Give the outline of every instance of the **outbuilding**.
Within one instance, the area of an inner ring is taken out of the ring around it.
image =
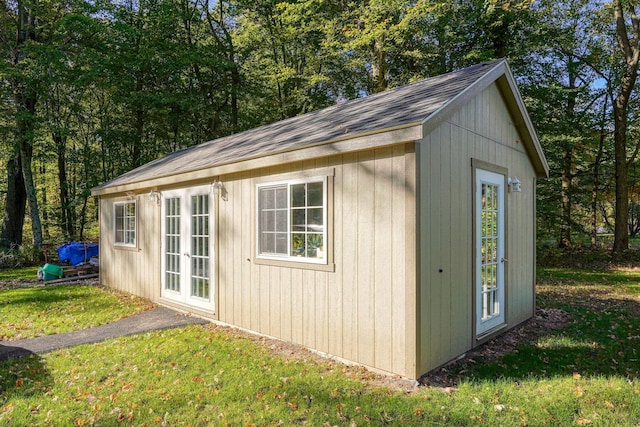
[[[166,155],[93,189],[100,202],[100,279],[102,284],[229,325],[298,344],[336,358],[414,379],[534,316],[535,305],[536,221],[536,179],[548,176],[548,165],[506,60],[499,59],[208,142]]]

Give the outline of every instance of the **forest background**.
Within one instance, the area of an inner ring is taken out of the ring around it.
[[[551,178],[538,180],[537,223],[540,244],[563,248],[609,246],[615,254],[625,252],[640,233],[640,100],[636,84],[640,54],[640,23],[634,1],[557,0],[451,0],[447,1],[351,0],[0,0],[0,210],[3,214],[0,232],[0,245],[6,248],[30,247],[37,253],[44,243],[98,239],[97,201],[90,195],[90,188],[172,151],[254,127],[492,59],[507,57],[551,166]]]

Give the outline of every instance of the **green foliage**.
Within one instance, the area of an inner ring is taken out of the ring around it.
[[[25,244],[18,247],[13,247],[9,249],[0,249],[0,269],[12,269],[20,267],[25,267],[39,265],[43,257],[43,253],[41,249],[37,248],[32,245]]]
[[[458,2],[426,0],[407,2],[397,0],[319,1],[242,0],[214,1],[143,0],[139,2],[21,1],[6,3],[0,12],[0,168],[11,168],[10,156],[26,140],[33,148],[32,170],[45,240],[58,242],[96,237],[98,204],[90,197],[90,188],[170,152],[245,129],[326,107],[346,98],[355,98],[498,57],[508,57],[551,166],[551,179],[538,181],[538,228],[541,236],[566,246],[599,228],[612,229],[615,209],[611,98],[621,81],[623,62],[613,34],[611,6],[590,0],[542,1],[475,0]],[[22,6],[32,12],[39,22],[32,38],[17,48],[18,12]],[[638,172],[630,166],[630,234],[640,233]],[[640,103],[634,94],[630,101],[629,141],[639,140],[635,117]],[[20,107],[15,88],[23,88],[34,100],[33,111]],[[36,238],[36,217],[26,222],[25,237]],[[6,180],[0,180],[0,195],[9,194]],[[0,196],[0,208],[12,205]],[[634,163],[630,144],[629,163]]]

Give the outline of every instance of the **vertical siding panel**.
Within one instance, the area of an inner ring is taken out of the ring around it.
[[[358,337],[359,359],[362,363],[373,366],[375,362],[373,349],[375,344],[374,339],[375,303],[373,262],[375,254],[373,249],[375,236],[374,217],[374,195],[372,190],[374,183],[374,154],[370,152],[363,152],[358,155],[359,164],[358,173],[358,186],[357,197],[359,209],[358,214],[357,229],[358,257],[356,262],[358,273]]]
[[[242,182],[242,221],[240,233],[240,238],[242,245],[243,258],[253,259],[255,255],[255,249],[252,244],[253,240],[252,235],[255,231],[253,223],[255,203],[254,201],[255,195],[253,182],[251,178],[253,173]],[[259,312],[259,308],[254,309],[255,301],[259,298],[259,294],[256,290],[260,283],[254,282],[257,278],[256,274],[257,267],[252,261],[249,265],[242,268],[242,285],[243,289],[242,302],[243,300],[242,309],[243,327],[252,328],[257,331],[257,322],[255,319]]]
[[[239,208],[242,202],[242,194],[240,182],[236,179],[226,180],[227,193],[227,201],[220,200],[219,205],[223,207],[219,213],[218,240],[220,244],[218,257],[225,266],[220,266],[220,280],[218,284],[220,313],[218,313],[218,319],[230,323],[235,324],[238,318],[236,296],[240,289],[238,277],[240,271],[241,249],[243,244],[237,244],[240,237],[236,235],[238,224],[234,223],[233,219],[238,218],[242,219]]]
[[[216,230],[218,245],[216,249],[218,262],[217,268],[218,282],[216,288],[218,292],[217,299],[217,303],[218,309],[217,318],[222,321],[232,323],[236,321],[234,302],[235,296],[235,289],[236,259],[237,247],[234,243],[236,239],[233,238],[233,224],[231,220],[234,216],[236,205],[238,200],[237,181],[226,179],[225,184],[228,193],[228,197],[227,201],[219,200],[218,205],[218,222]]]
[[[243,249],[243,229],[242,225],[244,216],[243,209],[250,209],[250,207],[243,206],[243,182],[242,177],[238,177],[233,186],[234,192],[229,196],[233,201],[233,210],[229,214],[230,226],[228,230],[225,230],[225,239],[233,249],[233,283],[226,283],[223,285],[232,287],[233,299],[228,303],[232,304],[233,316],[233,324],[242,326],[246,324],[243,317],[243,312],[244,290],[243,273],[246,267],[250,265],[246,258],[249,257],[253,258],[252,254],[245,253]]]
[[[255,330],[256,330],[262,333],[269,334],[269,327],[271,319],[270,316],[270,303],[269,286],[270,272],[274,267],[266,265],[259,265],[257,268],[257,275],[255,285],[257,286],[256,290],[259,301],[258,305],[259,309],[255,310],[254,317]]]
[[[435,141],[431,145],[429,164],[429,180],[427,184],[429,188],[429,201],[431,208],[427,214],[430,222],[428,235],[429,243],[429,276],[432,280],[429,284],[430,292],[428,329],[430,329],[430,337],[428,353],[431,360],[441,360],[444,352],[441,320],[443,316],[443,308],[442,294],[444,267],[442,263],[442,244],[440,230],[442,223],[442,218],[444,214],[441,209],[442,182],[441,157],[441,149],[443,138],[442,134],[447,126],[446,122],[434,136]]]
[[[110,203],[110,199],[102,198],[100,200],[100,208],[99,212],[100,218],[100,240],[99,244],[100,262],[99,268],[100,276],[100,283],[104,286],[113,286],[112,277],[114,268],[108,268],[113,265],[112,256],[113,252],[111,240],[111,228],[112,218],[110,213],[113,205]]]
[[[304,291],[302,296],[303,318],[304,327],[303,330],[304,338],[303,345],[313,348],[316,348],[316,293],[315,272],[312,270],[303,270],[303,281],[302,283]]]
[[[327,272],[316,271],[315,274],[315,302],[314,306],[316,313],[315,330],[316,334],[315,341],[315,348],[323,352],[329,352],[329,341],[328,328],[329,322],[328,303]]]
[[[431,199],[431,180],[430,159],[432,148],[436,142],[437,128],[419,143],[418,149],[419,193],[419,229],[420,233],[418,237],[419,248],[418,252],[419,256],[420,275],[418,279],[419,294],[418,317],[419,321],[418,332],[418,340],[419,370],[424,373],[431,364],[430,350],[432,340],[430,324],[432,297],[432,272],[434,268],[432,258],[432,247],[430,237],[431,231],[430,210],[434,208]]]
[[[316,302],[315,306],[316,310],[316,348],[321,351],[325,352],[329,352],[329,320],[330,316],[329,307],[328,280],[328,272],[315,272],[316,294]],[[327,158],[322,158],[315,161],[315,167],[325,169],[328,165]],[[326,249],[326,241],[325,243],[325,251]]]
[[[291,269],[280,269],[280,296],[279,294],[280,302],[280,335],[283,340],[288,341],[292,341],[292,330],[293,316],[291,296],[292,294]]]
[[[405,251],[404,269],[400,266],[401,271],[405,271],[405,276],[399,286],[404,285],[403,302],[397,301],[401,298],[395,298],[396,303],[393,307],[398,307],[397,315],[402,317],[405,326],[398,328],[394,327],[395,331],[403,330],[405,354],[403,359],[397,363],[398,370],[393,372],[403,372],[409,377],[416,378],[423,373],[418,371],[418,364],[421,359],[418,354],[419,332],[418,297],[419,293],[418,288],[419,282],[417,264],[419,260],[417,227],[418,223],[418,205],[419,196],[417,192],[416,171],[419,160],[416,155],[416,144],[411,144],[405,152],[404,160],[405,166],[404,201],[404,213],[405,217],[404,232]],[[396,325],[402,322],[397,320]]]
[[[450,168],[451,172],[450,179],[451,184],[450,191],[451,214],[450,218],[451,242],[449,249],[450,268],[452,275],[451,314],[450,318],[451,330],[451,354],[458,354],[467,350],[471,342],[471,299],[472,285],[469,272],[472,267],[469,254],[472,250],[472,237],[470,227],[470,218],[472,214],[469,201],[472,196],[471,167],[463,134],[461,129],[452,126],[451,143]]]
[[[389,270],[391,287],[390,304],[391,316],[389,324],[393,338],[388,349],[392,357],[391,364],[389,370],[393,372],[406,372],[405,359],[407,350],[406,331],[408,326],[405,321],[406,313],[410,309],[406,291],[407,277],[411,275],[411,270],[407,271],[406,260],[406,253],[412,249],[406,239],[406,227],[408,227],[406,214],[407,208],[406,203],[408,190],[406,187],[409,181],[406,175],[406,167],[405,144],[393,147],[393,156],[391,160],[391,222],[390,227],[392,234],[390,249],[390,263],[391,267]]]
[[[392,262],[393,220],[390,200],[393,196],[393,189],[392,148],[383,148],[375,151],[374,170],[374,213],[373,224],[375,228],[374,237],[373,279],[375,307],[374,328],[375,333],[374,348],[375,366],[382,369],[391,370],[393,353],[396,346],[392,329],[392,274],[390,266]]]
[[[440,150],[438,161],[441,167],[439,175],[440,183],[439,182],[440,200],[438,206],[440,212],[440,225],[438,230],[440,243],[438,251],[439,255],[439,268],[443,270],[439,275],[440,279],[439,283],[441,287],[440,299],[441,314],[435,323],[439,329],[442,352],[442,357],[448,358],[452,351],[452,341],[455,340],[455,335],[461,332],[454,328],[454,322],[459,306],[454,299],[460,296],[460,284],[454,280],[460,265],[450,256],[453,246],[459,247],[460,242],[453,239],[452,221],[451,219],[453,204],[452,198],[458,198],[459,194],[453,194],[451,185],[454,173],[459,173],[460,164],[456,164],[453,170],[451,165],[452,157],[452,125],[442,126]]]
[[[343,357],[352,360],[358,360],[359,354],[358,350],[359,332],[361,328],[360,315],[358,311],[358,274],[356,260],[360,257],[359,250],[357,229],[358,229],[359,206],[357,202],[359,184],[357,154],[352,153],[343,155],[343,163],[342,174],[336,177],[337,186],[341,187],[341,193],[339,201],[342,211],[341,221],[342,225],[342,232],[340,240],[336,240],[336,245],[340,245],[342,254],[348,258],[336,259],[336,263],[343,264],[336,269],[342,269],[343,298],[342,309],[342,317],[346,320],[342,327],[341,331],[343,346]]]
[[[266,331],[269,335],[278,337],[282,336],[281,317],[282,308],[281,301],[281,283],[280,274],[282,269],[278,267],[271,267],[269,272],[268,281],[269,309],[268,307],[269,317],[269,323]]]
[[[344,320],[343,316],[344,304],[343,285],[344,261],[342,239],[343,241],[343,205],[342,201],[343,195],[343,179],[342,166],[343,158],[341,155],[338,159],[340,163],[335,166],[335,172],[333,182],[333,188],[330,188],[329,204],[334,208],[328,212],[333,212],[333,229],[327,230],[333,234],[328,235],[328,239],[331,239],[333,246],[333,252],[335,267],[335,273],[328,273],[328,299],[329,303],[328,310],[328,330],[329,338],[328,349],[329,353],[339,356],[343,356],[344,352],[342,338],[342,327]]]
[[[303,270],[299,269],[291,269],[291,281],[292,285],[291,292],[292,320],[292,340],[297,343],[304,344],[304,336],[305,320],[303,314],[303,296],[306,289],[306,284],[303,280]]]

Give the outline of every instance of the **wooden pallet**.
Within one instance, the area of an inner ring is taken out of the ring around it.
[[[100,271],[98,266],[88,265],[72,266],[62,266],[64,277],[80,276],[92,274],[96,274]]]
[[[88,274],[80,275],[65,277],[59,279],[44,281],[43,283],[46,285],[59,283],[63,283],[82,280],[86,280],[95,278],[99,278],[99,274],[95,273],[97,274]]]

